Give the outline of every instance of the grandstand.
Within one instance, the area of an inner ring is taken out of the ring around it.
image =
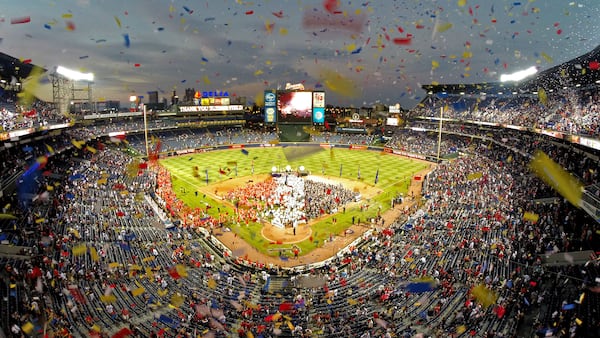
[[[145,153],[144,121],[140,115],[71,121],[48,111],[52,105],[36,101],[34,115],[26,116],[31,107],[23,107],[3,116],[7,127],[1,132],[0,157],[2,161],[0,237],[0,329],[7,337],[129,337],[260,337],[362,337],[371,336],[394,337],[507,337],[560,336],[595,337],[600,335],[599,213],[600,189],[596,78],[577,79],[571,70],[596,58],[597,50],[562,66],[573,87],[549,86],[555,72],[540,75],[510,95],[498,94],[499,84],[425,86],[430,93],[412,114],[407,125],[394,128],[388,140],[368,135],[319,131],[311,134],[311,145],[332,144],[341,147],[357,145],[430,160],[434,169],[423,179],[421,196],[394,209],[398,216],[391,222],[367,223],[368,231],[351,244],[337,249],[326,261],[288,267],[246,258],[234,248],[227,247],[209,225],[190,226],[168,213],[158,191],[170,187],[170,179]],[[217,146],[278,145],[274,130],[248,130],[241,121],[215,120],[208,124],[192,116],[165,119],[155,115],[147,124],[150,136],[161,141],[158,157],[176,156],[180,152],[206,151]],[[581,205],[573,206],[528,170],[528,164],[536,150],[542,150],[586,186]],[[18,88],[4,88],[3,103],[12,110]],[[539,88],[546,87],[547,99],[541,107]],[[441,161],[437,162],[438,138],[441,131]],[[164,227],[170,216],[175,227]],[[439,117],[441,108],[444,120],[440,131]]]

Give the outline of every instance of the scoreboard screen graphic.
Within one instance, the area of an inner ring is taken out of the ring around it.
[[[279,122],[286,122],[309,123],[311,122],[313,111],[313,101],[312,103],[313,96],[311,91],[283,91],[277,93],[277,116]]]

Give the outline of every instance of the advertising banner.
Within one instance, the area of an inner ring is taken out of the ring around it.
[[[266,90],[264,93],[264,105],[265,109],[264,114],[264,119],[265,123],[275,123],[277,120],[276,115],[277,117],[277,100],[275,91]]]

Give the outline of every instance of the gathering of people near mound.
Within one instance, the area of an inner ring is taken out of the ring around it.
[[[253,183],[249,185],[237,188],[227,193],[226,198],[236,206],[236,211],[244,223],[249,220],[256,221],[260,219],[267,221],[273,225],[280,228],[290,227],[295,228],[300,224],[304,224],[326,214],[334,214],[347,203],[353,201],[355,194],[341,185],[315,181],[309,178],[304,178],[298,175],[288,173],[269,178],[265,181]]]

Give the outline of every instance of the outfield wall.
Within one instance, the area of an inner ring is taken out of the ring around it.
[[[160,153],[159,157],[162,158],[181,155],[197,153],[202,153],[212,151],[236,149],[266,148],[269,147],[284,147],[288,146],[301,147],[320,147],[328,149],[333,148],[356,150],[364,150],[382,152],[398,155],[410,158],[418,159],[434,163],[438,163],[436,156],[425,155],[404,151],[387,147],[381,147],[361,145],[351,144],[347,145],[341,144],[317,143],[307,143],[281,142],[276,144],[265,143],[239,144],[223,145],[211,147],[191,148],[168,152]]]

